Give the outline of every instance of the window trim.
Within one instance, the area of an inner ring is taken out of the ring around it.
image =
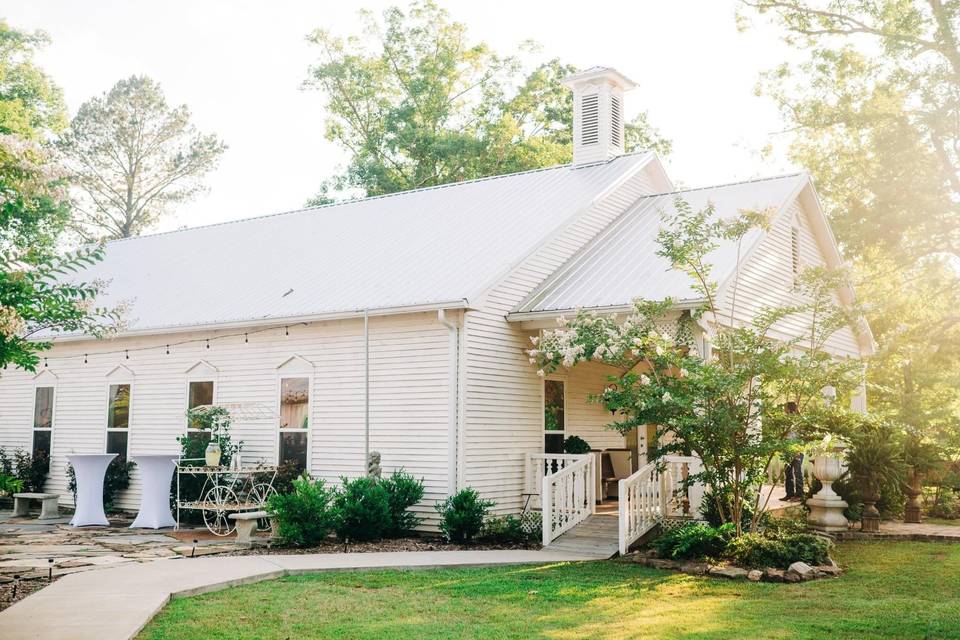
[[[277,372],[275,388],[276,407],[275,420],[273,424],[274,432],[274,459],[276,464],[281,464],[280,455],[280,437],[282,433],[301,433],[306,432],[307,439],[306,448],[305,470],[310,474],[312,458],[312,439],[314,400],[314,375],[312,370],[294,366],[285,370],[281,367]],[[282,406],[282,383],[284,379],[293,379],[295,378],[303,378],[307,379],[308,407],[307,416],[308,420],[306,429],[298,428],[280,428],[280,421]]]
[[[33,401],[33,409],[31,413],[30,434],[30,452],[32,457],[35,450],[35,435],[37,431],[47,431],[50,435],[50,442],[48,454],[48,462],[53,458],[56,419],[57,411],[56,405],[59,397],[57,379],[55,375],[44,376],[42,374],[34,378],[33,391],[32,397]],[[50,388],[54,391],[51,406],[51,412],[50,427],[46,429],[37,429],[35,425],[36,423],[36,398],[37,390],[41,388]],[[40,380],[41,376],[46,379],[53,378],[49,382],[46,380]]]
[[[219,399],[218,395],[219,391],[219,383],[216,375],[198,375],[193,377],[189,376],[185,379],[184,384],[183,416],[184,422],[184,435],[191,433],[201,431],[198,429],[191,428],[187,414],[190,409],[190,384],[197,382],[209,382],[213,384],[212,403],[210,406],[217,406]]]
[[[544,377],[540,386],[541,396],[541,409],[540,413],[541,423],[541,441],[540,445],[541,453],[546,453],[546,435],[553,435],[562,434],[565,441],[569,433],[566,427],[566,420],[568,405],[568,386],[569,382],[566,376],[552,374]],[[564,429],[560,430],[547,430],[545,422],[546,410],[546,392],[545,390],[547,381],[561,382],[563,385],[563,399]]]
[[[109,434],[112,432],[127,432],[126,453],[125,459],[130,460],[131,439],[130,435],[133,429],[135,413],[134,408],[135,407],[134,398],[135,384],[132,376],[125,375],[112,378],[108,377],[105,387],[104,402],[104,412],[103,416],[104,432],[102,450],[105,454],[107,453]],[[130,389],[129,394],[128,422],[126,428],[113,428],[109,427],[111,403],[110,398],[110,388],[113,386],[121,386],[128,385]]]

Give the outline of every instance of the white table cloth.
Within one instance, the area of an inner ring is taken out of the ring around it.
[[[146,454],[132,456],[132,460],[137,463],[142,479],[142,484],[139,513],[130,528],[147,528],[158,529],[164,527],[174,527],[176,522],[171,513],[170,506],[170,491],[172,475],[175,468],[174,461],[178,458],[178,454]]]
[[[107,467],[117,454],[77,454],[66,456],[75,473],[77,486],[76,505],[75,514],[69,523],[75,527],[94,525],[110,525],[104,513],[103,494],[104,479]]]

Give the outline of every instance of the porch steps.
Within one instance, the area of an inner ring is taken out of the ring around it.
[[[544,550],[573,553],[600,558],[610,558],[617,554],[619,549],[619,533],[618,518],[614,515],[594,515],[589,517],[580,524],[560,536],[544,548]]]

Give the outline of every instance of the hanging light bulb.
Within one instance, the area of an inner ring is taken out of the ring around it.
[[[87,364],[88,362],[88,354],[84,354],[84,364]]]
[[[129,360],[129,355],[128,350],[125,350],[125,359]]]
[[[170,354],[169,345],[166,345],[166,354],[168,355]]]
[[[244,339],[245,343],[248,343],[248,334],[246,333],[244,333]]]
[[[208,338],[206,341],[206,348],[209,349],[210,349],[210,341]]]
[[[285,326],[285,335],[288,336],[289,336],[289,330],[288,326]]]

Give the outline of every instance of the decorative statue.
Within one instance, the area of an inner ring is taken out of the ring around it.
[[[375,480],[379,480],[381,476],[381,469],[380,465],[381,459],[381,454],[376,451],[371,451],[368,456],[367,471],[368,476]]]

